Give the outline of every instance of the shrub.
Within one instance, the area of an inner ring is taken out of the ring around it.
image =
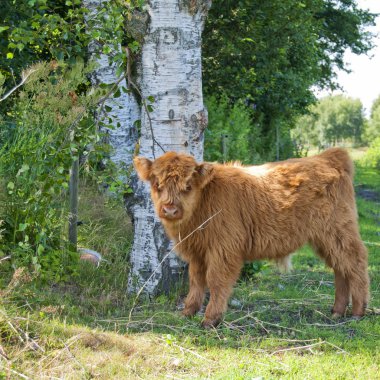
[[[96,95],[81,94],[77,89],[86,82],[87,71],[81,63],[70,69],[56,62],[52,63],[41,63],[33,67],[34,72],[19,94],[7,120],[0,120],[0,126],[3,130],[0,155],[0,175],[4,183],[3,195],[4,199],[0,207],[0,219],[4,220],[3,251],[11,253],[13,266],[30,266],[45,279],[60,280],[67,273],[74,271],[76,255],[67,249],[65,239],[68,215],[66,203],[70,167],[74,159],[77,159],[86,146],[95,142],[98,137],[90,115],[90,111]]]
[[[205,159],[209,161],[220,161],[218,162],[239,160],[243,163],[256,163],[262,161],[259,153],[260,141],[260,132],[258,127],[251,122],[251,110],[244,105],[242,101],[238,101],[232,105],[226,95],[224,95],[219,99],[212,97],[206,100],[209,116],[209,125],[205,132]]]
[[[365,155],[363,159],[364,164],[369,166],[374,167],[380,170],[380,137],[377,137],[370,145],[368,150]]]

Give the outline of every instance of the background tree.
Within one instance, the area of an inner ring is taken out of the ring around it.
[[[294,132],[294,136],[302,143],[307,143],[321,148],[343,142],[351,142],[355,144],[360,143],[364,124],[364,116],[363,105],[359,99],[354,99],[341,95],[329,96],[322,99],[310,108],[310,114],[302,117],[298,120],[297,125]]]
[[[220,96],[224,91],[233,104],[239,98],[252,109],[252,128],[261,130],[263,150],[269,159],[276,157],[275,142],[279,137],[283,140],[289,139],[289,131],[296,117],[306,111],[307,107],[316,100],[311,87],[335,87],[334,79],[336,68],[346,70],[343,55],[347,48],[358,54],[366,53],[371,47],[371,35],[364,31],[365,27],[374,23],[374,15],[358,8],[355,0],[309,0],[298,2],[291,0],[257,1],[223,1],[215,0],[206,23],[203,48],[204,86],[206,96]],[[285,144],[280,152],[281,158],[291,154]]]
[[[228,97],[224,94],[222,97],[210,96],[207,100],[207,108],[209,115],[209,125],[205,132],[205,160],[210,161],[219,161],[221,162],[239,160],[246,164],[262,161],[260,154],[262,151],[261,146],[260,131],[252,123],[252,110],[249,108],[240,100],[232,105]]]
[[[210,5],[210,1],[201,1],[151,0],[149,4],[150,23],[142,46],[141,61],[141,77],[138,82],[141,87],[142,102],[141,131],[139,154],[153,159],[161,155],[165,151],[173,150],[192,154],[198,161],[203,159],[203,132],[207,125],[207,114],[203,104],[201,61],[201,38],[204,22]],[[131,254],[131,288],[137,288],[144,284],[146,290],[150,293],[169,289],[180,273],[181,266],[174,254],[168,256],[171,246],[153,209],[148,186],[139,180],[134,186],[134,197],[129,205],[134,219],[134,242]]]
[[[380,137],[380,97],[376,98],[372,105],[370,115],[365,132],[365,138],[364,138],[367,142],[371,142],[373,140],[378,137]]]

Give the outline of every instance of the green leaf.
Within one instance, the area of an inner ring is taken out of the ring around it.
[[[40,255],[44,252],[45,249],[43,245],[39,244],[37,250],[37,254]]]
[[[14,55],[12,52],[8,52],[6,55],[6,58],[9,59],[13,59]]]
[[[2,33],[4,31],[9,29],[9,26],[0,26],[0,33]]]
[[[26,172],[30,169],[29,165],[25,164],[23,164],[22,167],[21,167],[16,175],[16,177],[20,176],[22,173]]]
[[[10,182],[7,184],[7,188],[11,190],[13,190],[15,186],[16,185],[12,182]]]
[[[25,231],[26,227],[27,228],[29,224],[27,223],[21,223],[20,222],[18,231]]]
[[[111,112],[112,111],[112,107],[105,105],[105,109],[107,112]]]
[[[149,102],[153,103],[154,101],[155,103],[155,98],[152,96],[148,96],[147,98]]]

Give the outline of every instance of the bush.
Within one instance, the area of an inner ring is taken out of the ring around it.
[[[224,95],[219,99],[212,97],[206,100],[206,103],[209,115],[209,124],[205,134],[205,159],[209,161],[217,161],[221,162],[238,160],[245,164],[261,162],[261,158],[259,152],[260,142],[260,132],[258,127],[251,122],[251,110],[244,105],[242,101],[238,101],[232,105],[227,97]]]
[[[377,137],[370,145],[370,146],[363,159],[364,164],[369,166],[374,167],[380,170],[380,137]]]
[[[52,63],[41,63],[33,67],[34,72],[19,94],[7,120],[0,120],[0,129],[3,129],[0,156],[0,175],[3,181],[2,200],[0,207],[0,219],[4,221],[3,245],[2,249],[4,254],[11,253],[13,267],[30,266],[44,279],[60,280],[67,273],[74,270],[77,255],[68,250],[65,237],[68,217],[67,198],[69,171],[74,159],[78,159],[84,147],[96,141],[97,134],[89,112],[94,101],[95,95],[80,94],[77,89],[85,83],[87,71],[81,63],[70,69],[56,62]]]

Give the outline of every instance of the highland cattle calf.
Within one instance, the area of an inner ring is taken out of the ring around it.
[[[353,184],[353,164],[345,150],[332,148],[317,156],[247,167],[236,164],[197,163],[192,156],[170,152],[153,161],[143,157],[136,157],[134,162],[138,175],[142,180],[150,182],[153,203],[168,235],[178,245],[176,249],[181,258],[189,263],[189,277],[190,287],[183,312],[187,316],[192,316],[200,309],[204,299],[206,288],[210,290],[210,299],[206,309],[203,327],[217,326],[227,306],[228,299],[245,261],[264,259],[282,260],[308,242],[333,270],[335,275],[335,301],[332,311],[334,317],[343,316],[351,296],[353,316],[361,318],[364,314],[369,295],[368,291],[367,252],[359,234]]]

